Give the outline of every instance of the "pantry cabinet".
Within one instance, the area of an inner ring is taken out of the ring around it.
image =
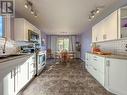
[[[1,95],[15,95],[29,82],[35,75],[36,70],[35,63],[36,62],[35,59],[35,55],[34,55],[30,57],[26,62],[21,65],[16,66],[13,70],[10,70],[12,71],[5,76],[7,77],[4,77],[3,82],[3,94]]]
[[[117,39],[118,31],[118,21],[117,23],[118,15],[118,11],[116,11],[112,13],[104,19],[92,27],[92,42],[97,42],[111,40]]]
[[[40,30],[33,25],[29,22],[23,18],[15,18],[14,21],[14,40],[17,41],[28,41],[28,32],[29,30],[34,32],[38,34],[40,37],[41,35]]]

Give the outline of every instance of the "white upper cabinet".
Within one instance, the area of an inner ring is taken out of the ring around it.
[[[118,10],[119,14],[119,21],[118,19],[119,23],[119,36],[120,40],[122,38],[127,38],[127,6],[123,7]]]
[[[108,40],[112,40],[117,39],[118,31],[118,21],[117,23],[118,15],[118,11],[116,11],[114,12],[104,19],[104,28],[103,41]]]
[[[103,40],[102,36],[104,31],[103,26],[103,21],[101,21],[101,22],[96,24],[92,29],[92,42],[96,42],[101,41]]]
[[[39,34],[40,37],[41,34],[39,29],[38,29],[26,20],[23,18],[15,18],[14,23],[14,40],[17,41],[28,41],[28,30],[34,31],[35,32]]]
[[[118,11],[116,11],[114,12],[98,23],[94,26],[93,25],[92,32],[92,42],[98,42],[102,41],[111,40],[117,39],[118,31],[118,25],[117,21],[118,17]]]

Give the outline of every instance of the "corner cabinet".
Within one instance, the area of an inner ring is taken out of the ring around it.
[[[115,11],[108,16],[104,19],[92,27],[92,42],[97,42],[110,40],[114,40],[118,38],[118,29],[119,31],[118,26],[118,11],[119,10]]]
[[[28,30],[34,31],[35,32],[39,34],[40,37],[41,35],[40,30],[38,29],[33,25],[23,18],[15,18],[14,21],[14,40],[17,41],[28,41]]]

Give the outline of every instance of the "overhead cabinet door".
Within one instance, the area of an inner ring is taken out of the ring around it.
[[[106,40],[112,40],[117,39],[118,33],[118,11],[116,11],[114,12],[104,19],[104,31],[103,38],[104,42]]]
[[[114,12],[98,23],[94,26],[93,25],[92,32],[92,42],[98,42],[102,41],[113,40],[118,38],[118,11],[116,11]]]

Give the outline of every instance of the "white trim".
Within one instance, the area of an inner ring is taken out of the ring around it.
[[[85,62],[86,61],[82,58],[80,58],[81,60]]]

